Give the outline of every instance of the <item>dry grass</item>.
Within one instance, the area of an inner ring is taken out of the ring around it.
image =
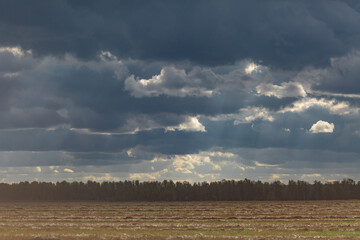
[[[54,239],[149,239],[303,239],[360,239],[360,201],[322,201],[312,202],[193,202],[119,203],[97,202],[38,202],[16,203],[0,203],[0,239],[22,240],[27,239],[37,240]]]

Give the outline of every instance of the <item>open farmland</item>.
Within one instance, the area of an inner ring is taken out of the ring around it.
[[[113,203],[105,202],[16,202],[0,203],[0,239],[122,239],[293,239],[360,239],[360,201],[308,201],[306,202],[150,202]]]

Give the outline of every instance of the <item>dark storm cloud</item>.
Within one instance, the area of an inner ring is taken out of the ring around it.
[[[222,64],[248,58],[281,68],[298,68],[305,65],[322,65],[327,63],[330,57],[344,55],[348,50],[359,46],[360,26],[360,18],[358,6],[354,2],[335,1],[242,1],[104,1],[0,1],[0,45],[19,45],[26,49],[32,49],[36,55],[60,55],[70,53],[82,58],[95,58],[101,50],[108,50],[121,58],[175,61],[187,59],[201,64]]]

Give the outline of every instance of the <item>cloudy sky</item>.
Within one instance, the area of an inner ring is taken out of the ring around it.
[[[356,0],[322,0],[312,1],[253,0],[111,1],[0,1],[0,182],[34,181],[143,180],[171,180],[205,181],[247,178],[266,181],[283,180],[340,180],[344,178],[360,179],[360,2]]]

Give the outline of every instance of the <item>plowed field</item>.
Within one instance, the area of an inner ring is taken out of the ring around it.
[[[151,202],[114,203],[104,202],[30,202],[0,203],[0,239],[7,239],[11,240],[24,239],[42,240],[57,239],[150,239],[360,239],[360,201],[310,201],[308,202]]]

